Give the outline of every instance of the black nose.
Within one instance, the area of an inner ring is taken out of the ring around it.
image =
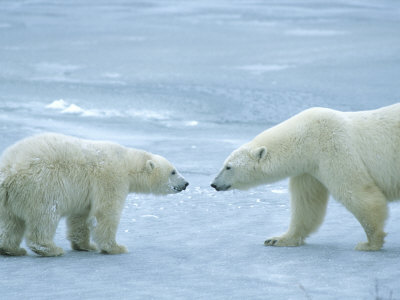
[[[189,184],[190,183],[186,181],[184,186],[182,187],[182,191],[186,190],[186,189]]]
[[[215,189],[217,188],[216,184],[212,183],[211,186],[212,187]]]

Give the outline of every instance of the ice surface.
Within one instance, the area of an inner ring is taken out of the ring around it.
[[[334,30],[328,30],[310,29],[292,29],[294,30],[289,30],[284,33],[288,35],[301,36],[314,36],[321,37],[325,36],[328,37],[335,36],[339,35],[346,34],[346,32]]]
[[[271,248],[263,246],[264,240],[285,232],[290,218],[289,191],[285,181],[244,192],[232,191],[218,194],[208,186],[228,154],[263,130],[310,106],[324,106],[344,110],[370,109],[398,102],[400,98],[400,3],[392,0],[333,0],[267,1],[223,0],[186,1],[168,0],[132,1],[100,1],[1,0],[0,8],[0,151],[22,137],[45,131],[54,131],[92,139],[111,140],[164,155],[175,164],[191,185],[183,193],[162,197],[131,195],[127,199],[117,237],[118,242],[127,246],[130,252],[124,255],[113,256],[71,251],[65,236],[65,222],[61,222],[54,241],[67,252],[62,258],[39,258],[31,252],[25,257],[0,257],[0,299],[355,299],[400,299],[400,245],[400,205],[390,204],[391,213],[386,226],[388,234],[383,251],[371,253],[356,252],[352,248],[365,238],[362,228],[351,214],[334,200],[330,201],[325,221],[319,231],[308,239],[306,246],[295,248]]]
[[[256,75],[261,75],[266,72],[279,71],[284,70],[291,67],[288,65],[280,65],[276,64],[272,65],[263,65],[259,64],[257,65],[252,65],[242,66],[238,67],[238,69],[248,71]]]

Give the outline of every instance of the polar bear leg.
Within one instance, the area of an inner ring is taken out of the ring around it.
[[[291,220],[289,228],[287,232],[281,236],[271,238],[265,241],[265,246],[298,246],[304,244],[304,239],[310,234],[318,229],[324,218],[328,201],[328,191],[325,186],[313,177],[307,174],[303,174],[290,179],[291,202]]]
[[[65,254],[62,248],[58,247],[54,244],[53,240],[60,217],[54,214],[50,214],[46,215],[42,214],[39,218],[31,218],[26,221],[26,241],[29,248],[34,252],[39,255],[44,256],[59,256]]]
[[[353,191],[350,199],[345,199],[343,202],[347,209],[353,213],[363,227],[368,239],[367,242],[360,243],[356,246],[356,250],[365,251],[376,251],[382,248],[386,234],[383,230],[386,218],[387,218],[387,201],[385,196],[375,184],[369,184],[360,189],[360,192]]]
[[[100,249],[101,252],[107,254],[117,254],[126,253],[127,251],[126,246],[118,245],[116,241],[116,234],[119,222],[121,211],[122,213],[123,203],[125,199],[119,201],[113,201],[101,202],[104,203],[109,203],[98,208],[95,216],[97,221],[97,223],[93,231],[93,239]]]
[[[127,249],[123,246],[117,244],[116,239],[116,233],[119,221],[119,215],[116,216],[108,213],[102,213],[100,212],[96,214],[97,224],[94,230],[93,235],[94,240],[100,249],[102,253],[109,254],[117,254],[126,253]]]
[[[12,214],[6,211],[1,210],[0,217],[0,254],[4,255],[19,256],[26,255],[26,250],[19,247],[22,241],[25,230],[25,224],[23,220]]]
[[[68,230],[67,235],[68,240],[70,240],[72,249],[80,251],[92,251],[97,250],[96,246],[90,243],[90,231],[88,221],[88,213],[81,215],[73,215],[68,217],[67,222],[67,226]]]

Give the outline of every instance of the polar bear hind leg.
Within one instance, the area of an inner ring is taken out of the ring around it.
[[[288,231],[280,237],[274,237],[267,240],[263,243],[267,246],[299,246],[303,244],[305,239],[310,234],[318,229],[324,218],[326,211],[329,196],[327,188],[315,178],[307,174],[303,174],[298,176],[290,178],[291,206],[291,221]]]
[[[350,199],[343,199],[343,202],[346,207],[358,220],[364,229],[369,241],[360,243],[356,246],[356,250],[365,251],[376,251],[381,249],[384,243],[384,238],[386,234],[383,230],[387,216],[387,200],[385,196],[375,184],[371,183],[371,184],[366,185],[358,191],[356,190],[351,193],[352,195]]]
[[[44,256],[59,256],[65,254],[62,248],[58,247],[54,244],[53,239],[55,235],[57,227],[60,217],[54,214],[42,214],[41,218],[31,218],[26,221],[26,242],[29,248],[34,252],[39,255]]]
[[[19,247],[22,241],[25,230],[25,224],[23,220],[14,215],[2,210],[0,214],[0,254],[4,255],[17,256],[22,256],[27,254],[26,250]]]

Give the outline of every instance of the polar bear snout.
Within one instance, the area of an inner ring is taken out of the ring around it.
[[[223,168],[220,173],[216,176],[211,184],[210,184],[212,188],[213,188],[217,191],[226,191],[232,187],[232,183],[231,179],[232,175],[231,167],[229,167],[229,171],[227,172],[224,170],[227,168]]]
[[[186,189],[189,184],[186,180],[183,185],[175,186],[173,188],[175,191],[180,192]]]
[[[231,185],[226,183],[226,179],[225,181],[222,177],[226,177],[225,176],[223,169],[218,176],[214,179],[212,183],[210,184],[212,188],[213,188],[217,191],[225,191],[232,187],[231,186]]]
[[[211,187],[212,187],[217,191],[224,191],[228,190],[231,186],[232,185],[222,185],[220,186],[215,183],[211,183]]]

